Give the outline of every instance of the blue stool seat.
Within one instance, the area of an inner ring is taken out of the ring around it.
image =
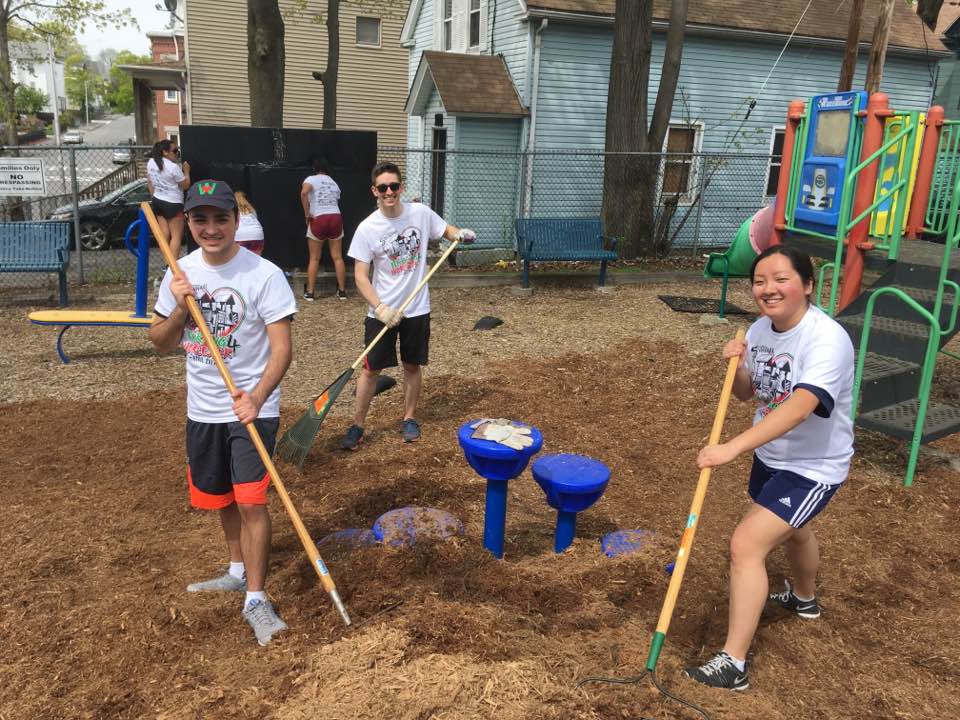
[[[526,468],[530,458],[542,448],[543,436],[536,427],[530,426],[532,445],[521,450],[516,450],[496,442],[472,437],[474,430],[471,426],[472,420],[461,425],[458,431],[458,440],[471,467],[485,479],[502,481],[514,479]]]
[[[395,547],[411,546],[422,540],[440,540],[456,535],[464,535],[464,527],[460,520],[446,511],[434,508],[409,506],[388,511],[379,517],[372,526],[372,534],[375,541]]]
[[[534,478],[546,494],[548,505],[562,512],[577,512],[587,509],[603,494],[610,477],[610,471],[605,464],[596,459],[574,454],[543,455],[533,463],[531,470]]]

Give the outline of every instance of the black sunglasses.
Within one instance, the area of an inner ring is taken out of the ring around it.
[[[387,192],[388,189],[394,192],[398,192],[401,186],[401,182],[395,182],[387,184],[385,183],[376,185],[375,187],[378,192],[382,194]]]

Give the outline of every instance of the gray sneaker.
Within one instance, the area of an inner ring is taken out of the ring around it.
[[[209,580],[190,584],[186,587],[188,592],[246,592],[247,586],[245,580],[236,578],[228,572],[220,576]]]
[[[278,616],[269,600],[262,600],[256,599],[249,602],[243,611],[244,618],[254,631],[259,645],[266,646],[275,634],[284,630],[288,627]]]

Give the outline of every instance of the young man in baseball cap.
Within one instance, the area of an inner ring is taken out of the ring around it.
[[[187,586],[189,592],[221,591],[245,592],[243,615],[262,646],[268,644],[273,636],[287,627],[277,614],[264,591],[271,537],[271,523],[267,508],[268,475],[244,425],[254,423],[268,450],[272,453],[279,424],[279,384],[291,361],[291,320],[296,311],[295,297],[279,267],[235,243],[238,218],[234,192],[223,180],[203,180],[189,187],[185,200],[188,227],[199,248],[179,261],[181,273],[175,276],[168,268],[159,291],[150,338],[159,352],[169,352],[180,346],[185,351],[187,374],[187,422],[186,435],[189,497],[193,507],[218,511],[229,555],[229,565],[223,575]],[[188,312],[185,297],[194,295],[238,389],[231,398],[197,327]]]

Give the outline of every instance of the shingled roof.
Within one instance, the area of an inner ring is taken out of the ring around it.
[[[689,0],[687,24],[789,35],[806,8],[808,0],[779,0],[775,4],[765,5],[754,0]],[[820,38],[846,41],[850,0],[813,0],[795,34],[800,37]],[[892,49],[901,48],[942,53],[947,51],[936,35],[925,27],[913,9],[901,0],[895,0],[889,45]],[[526,5],[531,16],[543,11],[602,17],[614,15],[615,0],[527,0]],[[860,42],[869,44],[881,5],[877,0],[865,2],[860,29]],[[654,0],[654,18],[664,20],[669,19],[670,0]]]
[[[429,95],[430,79],[440,96],[443,106],[447,113],[460,114],[494,115],[519,117],[527,114],[502,56],[496,56],[428,51],[423,53],[407,101],[406,112],[419,115]]]

